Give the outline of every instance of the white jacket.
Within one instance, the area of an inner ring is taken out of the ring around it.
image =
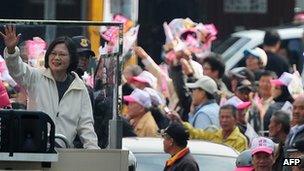
[[[27,106],[28,110],[42,111],[49,115],[55,123],[56,133],[61,134],[67,137],[70,146],[73,147],[73,141],[77,133],[78,134],[85,148],[91,149],[95,149],[99,148],[97,144],[97,137],[93,127],[93,118],[92,109],[88,92],[82,80],[73,71],[72,74],[76,77],[59,102],[58,93],[56,83],[51,73],[51,69],[39,69],[31,67],[22,61],[20,57],[20,52],[17,46],[14,54],[8,54],[7,49],[4,50],[4,55],[10,75],[22,86],[28,91],[28,102]]]

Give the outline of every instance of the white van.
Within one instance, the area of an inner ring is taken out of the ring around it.
[[[304,26],[286,26],[282,27],[270,28],[262,30],[247,30],[234,33],[227,39],[218,45],[214,47],[213,51],[222,55],[224,62],[226,66],[226,72],[233,68],[238,67],[242,65],[243,52],[247,49],[252,49],[258,46],[262,45],[265,33],[265,30],[276,30],[280,36],[282,43],[282,48],[289,48],[289,41],[294,40],[298,42],[303,46],[302,40],[303,34],[303,30]],[[295,48],[297,47],[292,46]]]
[[[197,140],[188,140],[188,146],[192,154],[198,163],[200,170],[205,171],[229,171],[234,170],[236,158],[239,154],[237,151],[227,146],[210,142]],[[123,138],[123,149],[129,149],[134,154],[136,158],[137,166],[136,171],[156,171],[163,170],[165,166],[165,162],[170,158],[170,155],[164,152],[163,145],[163,138],[152,138],[144,137],[146,138],[135,137],[130,138]]]

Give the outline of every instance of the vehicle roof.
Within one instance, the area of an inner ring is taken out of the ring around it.
[[[296,26],[274,27],[270,28],[258,29],[246,30],[233,33],[231,36],[240,38],[240,39],[223,52],[222,55],[224,58],[229,57],[225,64],[226,64],[226,69],[224,70],[228,71],[232,69],[235,65],[243,56],[243,52],[247,49],[251,49],[260,45],[263,43],[264,36],[265,34],[265,30],[276,30],[280,36],[281,40],[294,39],[301,39],[303,36],[304,29],[303,25],[299,25],[301,26]],[[234,54],[231,56],[229,55]]]
[[[298,38],[303,36],[303,27],[299,27],[301,26],[297,27],[291,27],[277,28],[273,28],[273,30],[276,30],[280,36],[281,39],[287,39]],[[265,30],[255,30],[254,29],[252,30],[246,30],[237,32],[232,34],[232,36],[241,37],[247,37],[252,39],[256,39],[263,40],[265,34]],[[266,30],[270,30],[271,29],[266,29]]]
[[[130,150],[134,153],[164,153],[163,148],[163,139],[161,138],[147,138],[132,137],[128,138],[123,138],[123,147]],[[239,153],[235,150],[227,146],[210,142],[206,141],[196,140],[189,140],[188,143],[188,147],[189,147],[192,154],[198,154],[213,155],[222,156],[233,157],[237,157]]]
[[[257,38],[259,39],[263,37],[265,33],[265,31],[261,30],[243,30],[245,31],[241,31],[233,33],[232,36],[239,37],[247,37],[253,39],[253,38]]]

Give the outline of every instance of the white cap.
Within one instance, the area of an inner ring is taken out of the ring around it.
[[[258,58],[262,61],[263,66],[266,66],[267,64],[267,56],[266,52],[262,49],[258,47],[257,47],[253,49],[248,49],[244,51],[244,53],[245,57],[246,57],[250,55],[251,55]]]
[[[164,105],[165,103],[165,99],[163,98],[162,97],[160,93],[154,89],[147,87],[143,89],[145,90],[144,91],[148,92],[150,96],[152,105],[158,106],[160,105]]]
[[[154,75],[147,71],[143,71],[142,73],[137,76],[132,77],[132,80],[135,81],[141,82],[143,83],[147,83],[150,87],[155,88],[157,87],[157,79]]]
[[[196,82],[192,83],[187,83],[186,86],[193,89],[194,88],[200,88],[209,93],[212,94],[216,93],[218,91],[217,86],[214,80],[211,78],[207,76],[203,76],[199,78]]]
[[[189,60],[191,66],[192,66],[194,73],[194,78],[198,79],[203,76],[203,68],[201,64],[191,59],[192,60]]]
[[[152,106],[151,103],[151,99],[149,93],[148,93],[145,91],[138,89],[134,89],[132,93],[130,95],[126,96],[123,97],[124,101],[131,102],[136,102],[142,106],[146,108],[150,108]]]
[[[294,77],[292,74],[285,72],[279,77],[281,78],[272,80],[271,79],[271,83],[276,86],[283,86],[281,85],[287,86],[291,83]]]
[[[251,104],[252,103],[248,101],[246,102],[243,101],[236,96],[234,96],[232,97],[226,101],[223,105],[232,105],[236,107],[236,108],[240,110],[248,108]]]

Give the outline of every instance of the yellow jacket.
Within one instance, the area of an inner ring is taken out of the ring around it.
[[[190,123],[184,122],[183,124],[185,128],[189,131],[190,137],[192,139],[201,139],[206,140],[217,143],[227,145],[237,150],[237,151],[241,152],[247,149],[247,140],[245,136],[240,132],[238,127],[235,127],[235,128],[231,134],[225,139],[223,137],[222,133],[222,129],[218,129],[216,132],[212,132],[206,131],[202,129],[194,128]]]
[[[137,136],[140,137],[153,137],[157,136],[158,127],[151,113],[152,112],[147,112],[147,113],[143,115],[141,119],[134,125],[134,130]],[[131,121],[132,123],[132,120]]]

